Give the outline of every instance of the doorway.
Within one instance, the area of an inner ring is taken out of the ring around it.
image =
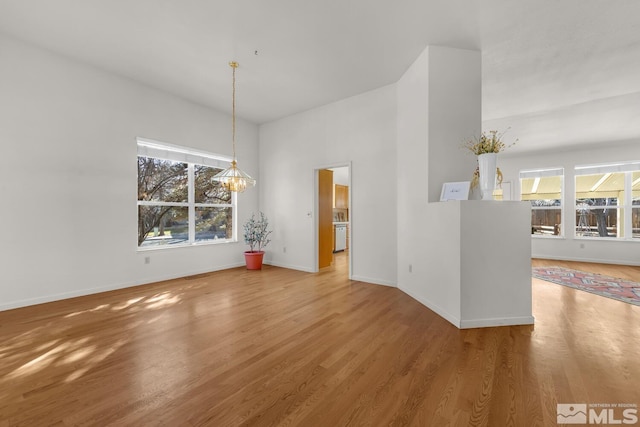
[[[342,271],[351,279],[353,251],[351,199],[352,201],[351,166],[350,162],[343,164],[337,164],[315,169],[315,216],[316,220],[315,235],[316,266],[315,271],[328,268]]]

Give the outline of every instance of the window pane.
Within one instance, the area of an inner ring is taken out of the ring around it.
[[[530,202],[532,208],[531,217],[531,235],[537,235],[558,236],[562,235],[561,219],[562,217],[562,191],[563,175],[544,176],[543,172],[540,176],[536,176],[521,178],[521,200]]]
[[[618,235],[618,224],[623,222],[624,209],[612,207],[595,208],[586,204],[584,205],[579,205],[576,210],[576,236],[583,237],[623,237]]]
[[[547,199],[545,200],[530,200],[530,201],[532,208],[537,207],[549,207],[553,206],[560,207],[561,205],[561,200],[559,199]]]
[[[195,207],[195,237],[196,241],[203,241],[219,239],[232,239],[232,207],[221,208],[205,207]]]
[[[532,209],[531,226],[531,233],[535,235],[561,235],[561,209]]]
[[[212,180],[213,176],[223,170],[206,166],[196,165],[194,166],[195,182],[195,203],[212,204],[231,204],[231,192],[226,189],[219,183]]]
[[[176,202],[188,202],[188,183],[187,164],[171,161],[147,157],[138,156],[138,201],[145,201]]]
[[[139,215],[138,220],[138,246],[145,247],[183,243],[188,241],[188,207],[155,206],[138,206]]]
[[[521,179],[521,200],[532,200],[553,201],[557,201],[557,205],[560,205],[562,186],[562,176],[552,176],[546,177],[525,178]],[[547,205],[552,205],[552,203]]]
[[[602,173],[591,175],[580,175],[576,176],[576,199],[619,199],[624,200],[623,194],[624,188],[624,173]]]
[[[612,207],[614,208],[618,206],[618,198],[590,198],[588,199],[576,199],[576,209],[589,208],[595,208],[599,207],[608,208]]]
[[[632,177],[632,197],[633,201],[632,204],[636,206],[640,206],[640,171],[636,172],[633,172]]]

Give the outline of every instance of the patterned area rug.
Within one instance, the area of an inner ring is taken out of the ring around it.
[[[640,283],[608,276],[590,273],[559,267],[532,267],[532,274],[535,278],[588,292],[632,304],[640,306]]]

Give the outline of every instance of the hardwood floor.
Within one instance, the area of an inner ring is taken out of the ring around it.
[[[316,275],[267,266],[261,271],[234,269],[20,309],[0,312],[0,426],[98,425],[325,426],[361,425],[464,426],[556,426],[556,403],[626,403],[640,405],[640,307],[533,279],[535,326],[506,327],[459,330],[395,288],[347,280],[341,260]],[[631,279],[640,281],[640,267],[625,268]]]

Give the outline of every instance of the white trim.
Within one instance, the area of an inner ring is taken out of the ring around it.
[[[554,168],[535,169],[527,170],[520,170],[519,175],[520,179],[526,178],[547,177],[560,176],[564,176],[564,167],[556,167]]]
[[[640,261],[635,261],[637,262],[627,260],[623,261],[612,260],[593,258],[589,258],[561,256],[557,256],[537,254],[532,254],[532,258],[541,259],[555,260],[562,261],[573,261],[580,262],[597,263],[617,265],[623,265],[640,266]],[[628,240],[623,240],[617,239],[616,242],[628,242]]]
[[[429,309],[455,326],[455,327],[460,328],[461,320],[436,304],[429,300],[421,297],[406,289],[401,286],[397,287],[403,292]]]
[[[0,304],[0,311],[8,310],[40,304],[96,294],[115,290],[142,286],[168,280],[179,279],[200,274],[211,273],[222,270],[244,266],[244,262],[241,262],[218,266],[214,269],[202,269],[179,273],[180,274],[160,275],[144,279],[140,282],[124,282],[116,284],[92,288],[88,288],[74,291],[47,295],[34,298],[24,299],[4,304]]]
[[[139,156],[150,157],[173,161],[198,164],[223,169],[228,168],[232,158],[228,156],[211,153],[190,148],[139,137],[136,138],[137,146],[137,152]]]
[[[576,165],[574,168],[575,175],[591,175],[603,173],[628,172],[640,171],[640,161],[630,161],[628,162],[622,162],[598,164],[586,165]]]
[[[452,324],[459,329],[464,329],[484,327],[509,326],[520,325],[533,325],[535,321],[535,316],[529,316],[509,317],[499,318],[473,319],[463,320],[453,315],[427,299],[419,297],[406,289],[399,287],[399,289],[409,296],[422,304]]]
[[[521,325],[533,325],[535,321],[535,316],[525,316],[523,317],[514,317],[496,318],[480,319],[466,320],[462,320],[461,319],[459,329],[465,329],[487,327],[512,326]]]
[[[300,266],[291,264],[282,263],[271,261],[266,261],[267,260],[263,261],[263,265],[268,265],[276,267],[283,268],[300,271],[311,273],[315,273],[315,271],[314,270],[307,267]]]
[[[354,275],[351,279],[351,280],[377,285],[379,285],[391,287],[397,287],[397,283],[393,282],[379,279],[362,276]]]

